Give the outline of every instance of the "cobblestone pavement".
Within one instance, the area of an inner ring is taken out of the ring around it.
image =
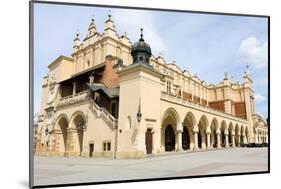
[[[228,173],[267,171],[268,167],[268,148],[229,148],[225,149],[196,152],[170,153],[166,153],[160,156],[153,156],[143,159],[123,159],[119,160],[107,158],[75,158],[53,157],[42,157],[36,156],[34,162],[34,180],[35,185],[41,185],[90,182],[95,182],[119,180],[141,179],[154,178],[160,178],[178,176],[185,176],[204,175]]]

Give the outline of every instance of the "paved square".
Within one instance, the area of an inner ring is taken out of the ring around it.
[[[155,178],[160,178],[178,176],[208,175],[212,174],[231,173],[245,172],[266,171],[268,170],[268,148],[231,148],[225,149],[199,152],[169,153],[159,156],[151,157],[143,159],[126,159],[119,160],[107,158],[81,158],[47,157],[35,157],[34,168],[34,177],[35,185],[60,184],[70,183],[93,182],[120,180]]]

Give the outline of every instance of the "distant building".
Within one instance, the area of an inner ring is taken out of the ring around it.
[[[33,150],[35,154],[36,149],[37,137],[38,123],[38,114],[35,114],[33,122]]]
[[[40,113],[38,121],[38,132],[36,146],[36,155],[63,156],[83,156],[87,157],[100,156],[123,158],[135,158],[144,157],[148,154],[160,154],[164,152],[177,151],[202,150],[213,148],[237,147],[242,143],[268,143],[268,128],[266,122],[255,110],[253,82],[247,69],[244,74],[244,82],[240,84],[229,79],[227,72],[221,82],[217,84],[207,84],[195,75],[191,75],[187,70],[182,70],[174,63],[167,64],[163,57],[153,57],[149,44],[145,42],[142,32],[139,41],[132,45],[126,34],[119,36],[116,32],[114,23],[110,15],[105,23],[105,28],[102,34],[97,32],[94,20],[90,23],[87,36],[82,42],[78,34],[74,40],[72,57],[60,56],[48,66],[49,72],[43,81],[43,90]]]

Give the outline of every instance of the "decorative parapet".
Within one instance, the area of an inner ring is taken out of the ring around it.
[[[38,122],[43,122],[44,118],[44,115],[42,114],[41,113],[38,117]]]
[[[99,106],[95,103],[93,99],[91,99],[89,94],[90,94],[89,90],[88,90],[72,95],[59,99],[57,103],[57,107],[62,107],[71,105],[85,101],[90,100],[91,104],[89,108],[93,108],[92,109],[95,113],[97,117],[100,117],[113,129],[117,127],[117,119],[110,114],[105,108]]]
[[[240,122],[244,124],[248,124],[248,121],[244,119],[236,117],[230,114],[225,113],[212,108],[208,107],[193,103],[193,102],[186,100],[183,99],[177,96],[172,95],[165,92],[161,91],[161,100],[165,100],[174,103],[184,106],[188,107],[201,111],[207,112],[212,114],[230,119],[236,121]]]
[[[252,117],[254,124],[254,126],[256,130],[259,129],[268,131],[266,130],[268,130],[268,126],[266,122],[263,117],[259,114],[257,113],[253,114],[252,113]]]
[[[75,104],[81,102],[82,102],[89,99],[89,90],[84,91],[79,93],[76,93],[76,94],[61,98],[57,103],[57,107],[67,106],[70,105]]]

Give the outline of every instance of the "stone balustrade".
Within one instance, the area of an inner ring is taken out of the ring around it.
[[[96,111],[97,117],[100,117],[113,129],[117,127],[117,119],[108,112],[105,108],[98,106],[95,101],[91,99],[91,102],[92,106],[91,106],[94,110],[95,113]]]
[[[70,105],[84,101],[89,99],[89,90],[88,90],[78,93],[58,99],[60,100],[57,103],[57,107],[65,106]]]
[[[161,92],[161,99],[164,100],[171,102],[188,107],[201,111],[207,112],[218,116],[222,117],[239,122],[244,124],[248,124],[247,120],[240,118],[237,117],[227,113],[222,112],[210,107],[199,105],[201,104],[196,104],[190,101],[182,99],[181,97],[175,96],[162,91]]]

